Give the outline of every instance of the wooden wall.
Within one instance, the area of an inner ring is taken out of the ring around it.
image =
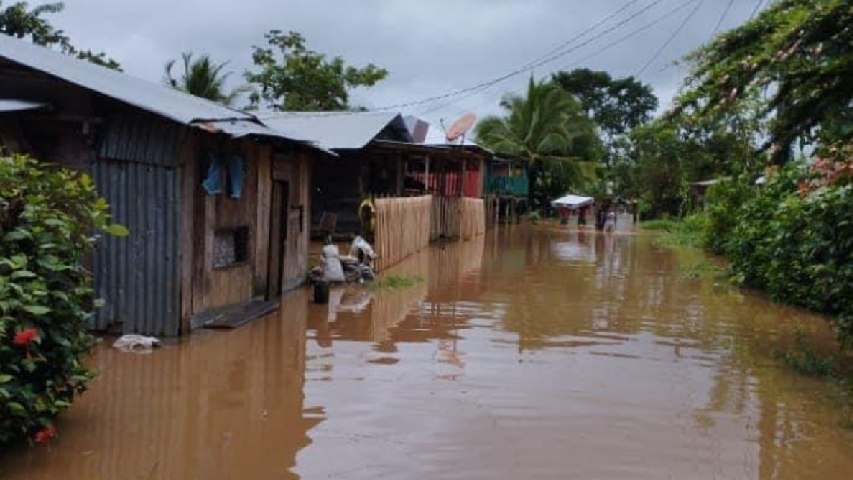
[[[430,231],[432,211],[432,196],[421,196],[420,197],[376,199],[375,204],[375,224],[374,247],[379,257],[376,263],[376,269],[381,270],[397,263],[405,258],[427,246],[430,240]]]

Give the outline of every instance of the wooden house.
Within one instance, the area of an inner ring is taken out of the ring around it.
[[[529,178],[526,163],[522,160],[496,155],[489,159],[486,164],[483,197],[486,203],[487,217],[487,222],[490,226],[500,223],[514,223],[518,221],[521,215],[526,211],[529,193]]]
[[[338,157],[321,160],[314,169],[312,200],[314,211],[313,224],[321,234],[329,228],[320,220],[329,215],[336,216],[335,233],[344,236],[359,234],[371,237],[381,258],[377,266],[381,269],[396,263],[438,238],[469,238],[483,232],[482,181],[483,156],[476,146],[430,145],[416,139],[402,115],[392,112],[294,112],[262,116],[263,120],[270,128],[301,138],[312,138],[322,147],[336,153]],[[369,203],[370,215],[365,215],[364,206]]]
[[[36,158],[91,173],[102,196],[109,202],[113,219],[130,229],[128,238],[101,238],[91,262],[97,296],[106,302],[93,319],[92,329],[105,330],[120,325],[122,332],[174,336],[206,323],[231,322],[274,308],[281,293],[302,283],[307,272],[308,238],[310,212],[309,181],[312,163],[325,153],[311,144],[271,130],[255,117],[163,86],[145,81],[0,34],[0,142],[5,150],[27,153]]]

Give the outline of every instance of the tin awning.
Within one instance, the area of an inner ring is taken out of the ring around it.
[[[29,110],[35,110],[43,108],[47,106],[47,104],[16,99],[0,99],[0,113],[7,112],[13,112]]]

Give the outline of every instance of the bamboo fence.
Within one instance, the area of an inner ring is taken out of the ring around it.
[[[375,249],[378,256],[376,263],[376,270],[380,271],[399,262],[410,255],[429,245],[433,200],[431,196],[376,199],[375,204]]]
[[[462,198],[460,206],[459,233],[458,237],[464,240],[468,240],[483,234],[486,228],[484,202],[482,199],[468,198]]]

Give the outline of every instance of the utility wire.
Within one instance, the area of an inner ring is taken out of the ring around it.
[[[536,64],[554,55],[588,34],[594,31],[635,4],[640,0],[630,0],[615,11],[609,14],[591,26],[542,55],[523,65],[520,69],[530,69],[535,68]],[[494,87],[492,84],[470,92],[466,95],[459,99],[432,107],[418,113],[420,115],[425,115],[432,112],[454,104],[460,100],[471,96],[478,93],[482,93]]]
[[[766,0],[758,0],[758,1],[749,18],[752,19],[756,16],[761,9],[765,1]]]
[[[648,30],[659,23],[673,16],[685,8],[697,2],[704,2],[704,0],[691,0],[682,4],[658,18],[609,43],[574,62],[563,66],[562,69],[570,68],[578,65],[638,35]],[[481,106],[490,101],[477,103],[474,108]]]
[[[618,23],[587,40],[570,48],[533,63],[528,64],[526,67],[517,69],[494,79],[469,87],[430,97],[415,101],[375,108],[372,110],[384,110],[397,109],[430,103],[452,97],[478,90],[484,87],[498,83],[559,59],[587,45],[609,33],[621,27],[660,3],[665,0],[655,0],[644,7]]]
[[[695,15],[701,6],[704,4],[705,0],[701,0],[696,5],[689,13],[677,28],[667,39],[655,53],[635,75],[636,78],[643,74],[649,66],[658,58],[663,51],[676,37],[683,29],[686,25]]]
[[[599,39],[623,26],[663,1],[664,0],[657,0],[647,5],[611,27],[606,29],[589,39],[568,49],[562,51],[554,55],[549,56],[537,62],[527,64],[525,68],[521,68],[501,77],[464,89],[458,90],[442,96],[433,97],[418,103],[431,103],[436,100],[440,100],[461,95],[466,95],[447,105],[455,104],[457,101],[469,97],[484,89],[498,83],[559,59]],[[682,4],[660,18],[665,18],[678,11],[697,0],[691,0]],[[423,114],[436,110],[436,108],[426,110]],[[398,109],[401,106],[391,106]],[[404,107],[411,105],[405,104]]]
[[[734,0],[729,0],[728,4],[727,4],[722,13],[718,21],[713,30],[713,34],[716,34],[728,14],[734,3]]]
[[[593,25],[566,41],[532,61],[525,64],[522,68],[527,68],[534,64],[559,52],[587,34],[593,31],[635,4],[639,2],[639,0],[631,0],[615,11],[611,13]]]

